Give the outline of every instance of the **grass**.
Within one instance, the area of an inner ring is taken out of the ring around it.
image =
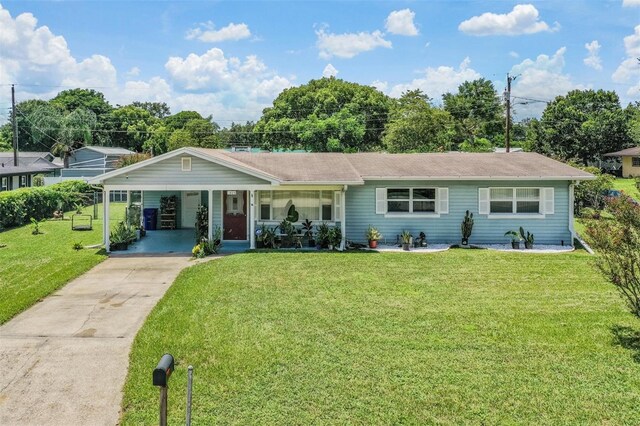
[[[134,341],[124,393],[122,423],[126,425],[156,423],[158,390],[151,385],[151,371],[165,351],[176,356],[176,369],[170,381],[170,424],[183,422],[187,365],[194,364],[193,424],[580,424],[637,424],[640,401],[640,323],[626,312],[618,295],[591,267],[591,257],[583,253],[540,255],[459,249],[435,254],[245,253],[197,265],[184,271],[154,309]]]
[[[613,189],[622,190],[628,195],[637,200],[640,200],[640,191],[637,189],[634,178],[616,178],[613,185]]]
[[[71,231],[71,220],[57,221],[51,220],[41,223],[40,228],[43,234],[33,236],[31,224],[0,233],[0,243],[7,246],[0,249],[0,324],[5,322],[105,259],[104,250],[94,249],[85,249],[77,251],[72,248],[74,243],[79,242],[86,246],[102,243],[102,221],[94,221],[92,231]]]

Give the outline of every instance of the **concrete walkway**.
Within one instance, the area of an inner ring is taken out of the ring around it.
[[[123,386],[128,366],[128,357],[133,339],[150,311],[172,283],[182,268],[190,265],[189,257],[112,257],[34,306],[0,327],[0,425],[114,425],[118,422]]]

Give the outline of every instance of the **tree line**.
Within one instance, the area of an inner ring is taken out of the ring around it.
[[[419,90],[408,90],[398,99],[392,98],[372,87],[333,78],[310,80],[307,84],[283,90],[256,122],[234,123],[227,127],[220,126],[212,116],[204,117],[196,111],[181,111],[173,115],[165,102],[134,102],[128,105],[111,106],[102,93],[91,89],[65,90],[49,101],[31,100],[21,102],[16,106],[20,151],[51,151],[66,160],[73,150],[86,145],[114,146],[156,155],[185,146],[216,148],[238,145],[257,147],[269,150],[295,149],[319,152],[351,152],[374,151],[403,152],[490,151],[505,144],[505,109],[502,101],[491,81],[482,78],[462,83],[455,93],[446,93],[438,103]],[[640,101],[622,107],[616,92],[600,90],[574,90],[549,102],[540,117],[512,123],[512,146],[584,164],[597,159],[604,153],[640,144]],[[0,127],[0,150],[11,150],[12,126],[8,123]]]

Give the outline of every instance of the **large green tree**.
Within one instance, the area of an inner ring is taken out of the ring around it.
[[[495,144],[503,139],[505,121],[504,116],[504,108],[492,82],[483,78],[472,81],[466,81],[459,86],[457,93],[447,93],[443,95],[444,109],[454,118],[456,125],[456,134],[455,143],[460,144],[466,142],[473,146],[477,145],[475,138],[484,138]]]
[[[447,111],[431,106],[429,97],[418,89],[405,92],[396,102],[393,108],[383,136],[383,142],[386,149],[390,152],[422,152],[447,151],[451,149],[454,123],[451,116]]]
[[[105,125],[109,132],[112,145],[126,148],[137,152],[141,152],[144,144],[150,137],[150,132],[152,128],[159,120],[146,110],[132,105],[123,106],[115,109],[108,115],[108,119]]]
[[[149,112],[153,117],[161,119],[170,116],[171,112],[169,106],[164,102],[140,102],[136,101],[131,103],[131,106],[137,107],[145,110]]]
[[[282,148],[289,149],[303,149],[313,151],[328,151],[351,152],[376,150],[382,147],[382,135],[392,104],[391,99],[372,87],[344,81],[333,77],[313,80],[304,85],[283,90],[273,102],[273,106],[265,109],[262,117],[256,124],[254,131],[260,136],[261,144],[266,149]]]
[[[93,133],[97,124],[96,114],[92,111],[82,108],[78,108],[64,117],[58,139],[52,148],[53,153],[63,158],[65,168],[69,167],[69,158],[74,150],[93,143]]]
[[[184,127],[173,131],[167,143],[167,150],[171,151],[183,147],[187,147],[220,148],[222,145],[218,125],[210,120],[210,119],[196,119],[188,121]]]
[[[255,147],[259,145],[260,141],[260,135],[253,132],[256,123],[248,121],[244,124],[232,122],[231,127],[220,129],[221,142],[223,146],[246,146]]]
[[[535,151],[565,160],[572,159],[585,164],[593,160],[599,159],[603,153],[619,150],[632,145],[627,124],[627,118],[620,104],[618,96],[614,91],[596,90],[574,90],[563,96],[559,96],[547,105],[540,121],[540,134],[533,147]]]

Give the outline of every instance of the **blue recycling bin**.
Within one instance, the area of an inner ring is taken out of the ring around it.
[[[145,208],[143,211],[144,220],[144,224],[145,230],[157,230],[157,224],[158,208]]]

